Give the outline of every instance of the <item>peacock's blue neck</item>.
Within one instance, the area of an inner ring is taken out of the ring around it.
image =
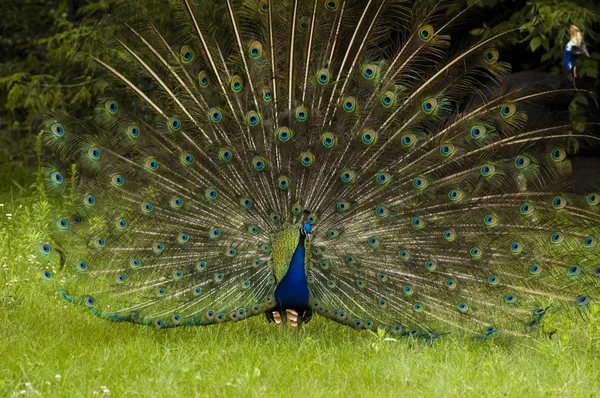
[[[308,307],[309,295],[304,263],[305,259],[305,249],[304,244],[305,240],[305,236],[301,233],[299,241],[291,260],[290,265],[286,273],[276,287],[274,295],[276,300],[278,309],[282,311],[290,309],[300,312]]]

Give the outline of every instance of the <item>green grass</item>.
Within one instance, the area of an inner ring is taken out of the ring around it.
[[[262,317],[235,324],[204,327],[157,330],[126,323],[113,323],[96,318],[78,306],[70,305],[44,286],[39,277],[40,266],[31,248],[43,233],[45,207],[37,203],[34,194],[13,200],[8,194],[0,197],[0,254],[0,396],[104,396],[337,396],[510,396],[514,397],[547,396],[600,396],[600,317],[597,312],[577,319],[558,319],[550,326],[557,333],[531,338],[514,338],[502,335],[490,340],[471,340],[463,337],[447,335],[430,344],[408,338],[385,340],[367,332],[358,332],[317,317],[306,326],[301,337],[292,329],[268,324]]]

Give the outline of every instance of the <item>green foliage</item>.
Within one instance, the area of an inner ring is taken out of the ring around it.
[[[591,57],[579,57],[577,64],[577,87],[597,93],[599,85],[598,74],[600,58],[600,52],[596,51],[600,42],[597,32],[600,22],[600,3],[588,0],[578,1],[548,0],[538,0],[536,1],[527,1],[522,8],[517,10],[510,16],[509,20],[521,28],[519,32],[508,37],[504,45],[509,48],[522,44],[527,45],[527,50],[538,56],[534,57],[521,57],[519,64],[513,65],[518,69],[535,69],[548,70],[554,74],[559,75],[564,73],[563,56],[564,47],[570,39],[570,26],[575,25],[582,31]],[[589,97],[583,94],[577,94],[571,102],[569,109],[571,116],[580,120],[586,120],[586,112],[595,113],[596,104],[589,101]],[[507,6],[508,0],[482,0],[476,4],[493,11]],[[481,29],[474,29],[471,33],[476,34],[480,33]]]
[[[87,43],[97,32],[97,26],[108,9],[108,0],[95,1],[77,8],[79,2],[75,0],[35,0],[24,2],[20,0],[4,0],[0,6],[3,27],[0,42],[2,53],[0,68],[0,156],[0,181],[22,187],[31,183],[31,167],[36,164],[34,146],[35,138],[48,111],[55,108],[64,108],[74,114],[85,114],[91,109],[97,96],[103,92],[106,86],[105,82],[97,77],[85,58],[77,55],[87,49]]]
[[[523,25],[521,42],[528,42],[530,50],[537,53],[541,53],[540,62],[545,63],[552,60],[553,71],[559,74],[561,69],[560,62],[562,58],[564,46],[570,40],[569,27],[575,24],[583,33],[590,49],[595,48],[598,41],[598,36],[594,30],[594,25],[600,23],[600,6],[591,2],[587,3],[557,0],[529,1],[526,7],[513,15],[512,20],[517,21],[523,18],[537,16],[540,22],[533,26],[529,25]],[[600,57],[600,52],[590,52],[590,59],[583,58],[578,66],[578,74],[580,78],[588,76],[593,79],[598,79],[598,61]]]
[[[104,85],[92,76],[86,60],[74,56],[80,51],[85,51],[86,40],[96,33],[95,29],[100,19],[109,7],[105,0],[78,9],[76,19],[71,21],[66,11],[67,0],[50,2],[46,1],[28,2],[10,1],[2,6],[15,13],[10,19],[16,25],[8,27],[12,34],[2,38],[1,44],[5,46],[6,60],[1,65],[0,91],[6,100],[3,104],[5,112],[12,117],[12,128],[27,127],[36,130],[46,110],[58,107],[89,107],[92,99],[104,89]],[[46,3],[55,3],[54,7]]]
[[[564,47],[570,39],[569,27],[574,24],[582,31],[590,53],[590,58],[581,58],[578,68],[578,74],[580,79],[587,77],[596,80],[598,79],[598,62],[600,58],[600,53],[592,50],[598,47],[598,36],[596,32],[600,23],[600,5],[593,1],[538,0],[540,1],[527,1],[521,9],[514,9],[510,16],[509,20],[520,28],[519,32],[508,37],[505,41],[505,46],[509,48],[522,44],[526,44],[529,51],[540,55],[532,61],[527,57],[515,65],[518,69],[539,69],[541,64],[550,66],[550,70],[556,74],[560,74],[563,69],[562,60]],[[467,3],[474,3],[478,6],[492,13],[507,7],[507,3],[513,2],[505,0],[484,0],[475,2],[467,0]],[[473,29],[471,33],[476,35],[481,33],[487,24],[485,22],[482,27]],[[591,87],[598,82],[584,82]]]
[[[527,8],[514,15],[513,20],[529,15],[538,15],[540,22],[532,26],[524,27],[523,32],[525,36],[520,40],[529,44],[529,49],[537,54],[541,54],[539,60],[543,64],[550,63],[552,72],[559,75],[563,69],[562,61],[564,46],[570,39],[569,27],[574,24],[582,31],[591,57],[579,57],[577,65],[578,87],[594,91],[599,87],[598,73],[600,57],[600,52],[592,50],[598,47],[598,36],[594,29],[600,24],[600,4],[589,2],[580,2],[556,0],[544,0],[527,2]],[[571,115],[585,118],[585,113],[596,107],[596,103],[591,103],[585,95],[579,93],[572,101],[569,108]]]

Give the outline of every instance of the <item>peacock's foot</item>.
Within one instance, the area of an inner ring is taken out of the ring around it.
[[[296,311],[289,309],[287,309],[285,314],[286,318],[290,323],[290,324],[293,328],[298,326],[298,319],[299,315]],[[280,324],[282,321],[281,313],[275,310],[272,314],[274,320],[276,324]]]

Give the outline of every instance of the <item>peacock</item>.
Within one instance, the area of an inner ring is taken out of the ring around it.
[[[108,87],[92,115],[72,115],[57,109],[50,114],[43,133],[43,148],[53,155],[44,159],[43,176],[47,190],[60,202],[46,239],[34,248],[46,262],[40,277],[59,289],[60,295],[103,319],[162,328],[237,322],[256,316],[300,327],[316,315],[359,330],[381,330],[401,336],[438,336],[450,332],[484,339],[500,333],[523,336],[539,331],[547,313],[557,311],[573,316],[587,309],[600,295],[600,191],[573,192],[566,179],[572,169],[567,155],[597,141],[593,123],[571,122],[561,105],[580,90],[556,77],[537,72],[511,74],[510,65],[502,61],[497,42],[519,29],[506,23],[490,27],[477,36],[465,35],[463,25],[473,10],[441,2],[430,7],[399,0],[173,0],[162,3],[163,15],[149,15],[141,0],[120,3],[99,27],[103,33],[98,54],[89,53],[90,67],[103,71]]]

